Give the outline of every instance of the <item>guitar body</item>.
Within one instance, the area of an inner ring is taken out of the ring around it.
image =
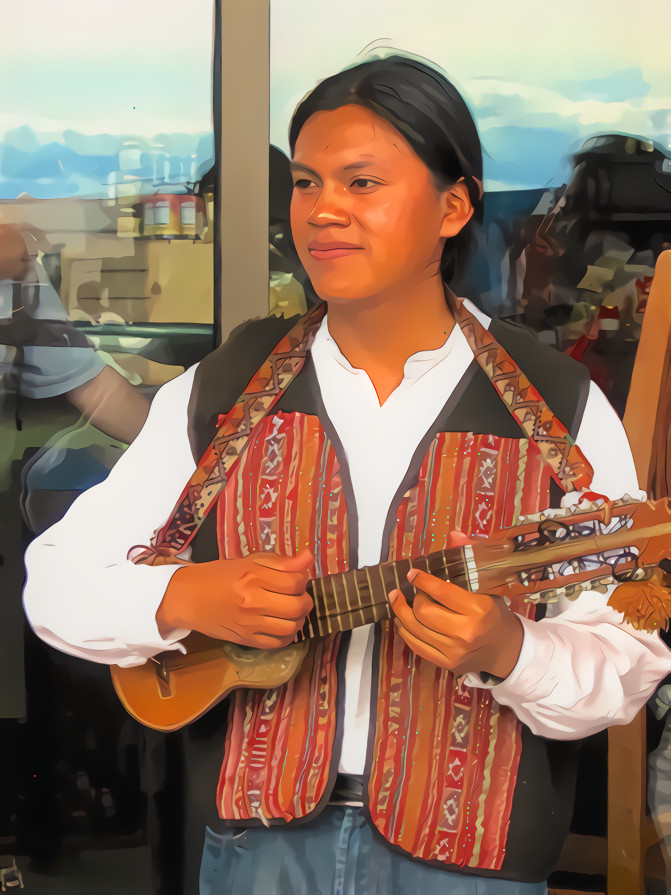
[[[282,648],[271,650],[252,649],[193,633],[185,639],[186,654],[176,651],[167,651],[139,666],[127,668],[113,666],[111,670],[114,687],[123,705],[130,714],[144,725],[162,731],[176,730],[194,721],[223,699],[235,688],[271,689],[286,683],[299,671],[309,647],[309,641],[298,642]]]

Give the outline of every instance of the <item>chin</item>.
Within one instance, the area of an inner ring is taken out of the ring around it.
[[[313,279],[312,284],[316,293],[323,301],[341,304],[358,301],[364,301],[371,297],[371,290],[361,289],[353,289],[351,283],[334,284],[330,283],[316,282]]]
[[[313,274],[308,271],[312,285],[316,293],[322,300],[327,301],[331,300],[341,302],[363,300],[379,292],[379,284],[370,283],[357,276],[340,271],[334,271],[326,273],[322,271]]]

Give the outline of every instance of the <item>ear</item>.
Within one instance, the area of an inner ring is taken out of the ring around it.
[[[440,237],[450,238],[456,236],[463,228],[473,215],[474,211],[466,183],[461,179],[441,194],[444,204],[444,215],[440,231]]]

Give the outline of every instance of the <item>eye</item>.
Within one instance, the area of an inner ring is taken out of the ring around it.
[[[358,189],[364,189],[369,190],[380,185],[380,182],[365,177],[361,177],[354,180],[350,186],[355,187]]]
[[[294,189],[304,190],[312,186],[316,186],[315,182],[307,178],[300,178],[293,182]]]

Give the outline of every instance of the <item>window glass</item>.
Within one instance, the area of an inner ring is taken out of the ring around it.
[[[83,339],[94,339],[99,358],[115,367],[134,384],[152,390],[193,363],[213,345],[213,231],[206,213],[197,217],[192,207],[179,216],[180,196],[201,195],[203,178],[213,166],[212,78],[213,0],[193,0],[187,12],[177,0],[163,2],[158,18],[153,0],[120,0],[103,16],[82,0],[64,0],[54,10],[35,0],[26,0],[11,15],[0,65],[3,107],[0,119],[0,224],[20,225],[29,235],[35,259],[27,276],[42,278],[44,293],[51,288],[60,301],[63,316]],[[183,239],[182,226],[189,226],[189,239]],[[179,59],[179,65],[165,65],[168,59]]]

